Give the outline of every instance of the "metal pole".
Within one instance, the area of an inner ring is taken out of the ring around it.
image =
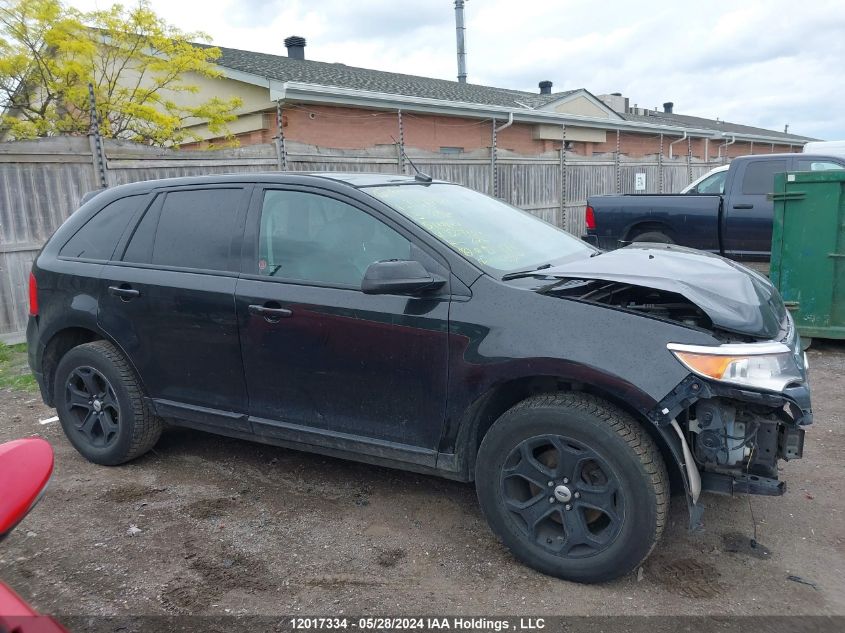
[[[107,187],[106,162],[100,130],[100,120],[97,112],[93,84],[89,82],[88,86],[89,98],[89,113],[90,119],[89,134],[89,142],[91,146],[93,164],[96,176],[102,189]]]
[[[561,226],[566,224],[567,179],[567,166],[566,161],[567,157],[566,142],[566,124],[561,124],[562,142],[560,153],[560,175],[561,183],[560,216]]]
[[[497,166],[497,121],[494,117],[492,121],[492,133],[491,156],[491,190],[493,197],[498,197]]]
[[[398,109],[398,130],[399,134],[398,149],[398,167],[400,175],[405,173],[404,156],[405,151],[403,117],[401,109]]]
[[[458,80],[459,83],[466,83],[467,72],[466,67],[465,29],[464,16],[464,0],[455,0],[455,9],[456,31],[457,48]]]
[[[664,169],[663,162],[664,140],[664,136],[662,133],[659,135],[660,143],[660,149],[658,159],[658,169],[659,191],[662,194],[664,191]]]
[[[615,165],[616,179],[616,193],[621,193],[621,175],[620,152],[620,131],[617,129],[616,136]]]
[[[688,184],[692,182],[693,178],[692,177],[692,166],[691,162],[692,156],[691,137],[688,137],[688,143],[687,162]]]
[[[274,138],[277,156],[277,166],[279,171],[287,171],[287,162],[285,142],[283,130],[283,113],[281,101],[277,101],[276,116],[277,130],[277,134]]]

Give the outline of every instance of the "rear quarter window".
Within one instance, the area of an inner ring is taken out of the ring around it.
[[[86,222],[65,244],[60,250],[59,257],[100,260],[109,260],[113,255],[116,245],[145,196],[139,195],[121,198],[107,205]]]

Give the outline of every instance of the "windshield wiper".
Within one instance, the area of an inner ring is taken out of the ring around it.
[[[525,277],[538,276],[546,276],[538,272],[539,271],[551,268],[553,264],[546,263],[532,270],[524,271],[519,271],[505,274],[501,278],[502,281],[512,280]]]

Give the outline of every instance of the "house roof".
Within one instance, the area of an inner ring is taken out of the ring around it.
[[[763,136],[770,138],[781,138],[785,141],[792,141],[798,143],[803,143],[815,139],[808,137],[723,121],[685,115],[658,111],[651,111],[644,115],[627,113],[623,114],[624,118],[630,121],[637,121],[708,129],[729,134],[734,133],[738,135]]]
[[[293,59],[289,57],[222,47],[217,47],[221,52],[221,56],[216,62],[219,66],[280,81],[292,81],[416,97],[516,108],[537,108],[572,94],[578,90],[561,91],[547,95],[516,90],[505,89],[420,76],[389,72],[349,66],[345,64]]]
[[[222,55],[215,62],[223,68],[280,82],[291,82],[415,98],[513,109],[525,113],[551,111],[553,104],[575,93],[584,93],[606,110],[612,118],[628,121],[636,126],[667,126],[677,130],[687,128],[701,132],[710,131],[748,137],[760,136],[768,140],[781,139],[799,144],[813,139],[807,137],[744,125],[673,113],[653,112],[643,115],[616,112],[603,104],[585,89],[563,91],[547,94],[500,88],[400,73],[389,72],[350,66],[345,64],[295,59],[290,57],[217,46]]]

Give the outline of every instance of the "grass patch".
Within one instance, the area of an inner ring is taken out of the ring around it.
[[[10,345],[0,343],[0,389],[5,388],[32,392],[37,390],[37,383],[28,366],[26,344]]]

